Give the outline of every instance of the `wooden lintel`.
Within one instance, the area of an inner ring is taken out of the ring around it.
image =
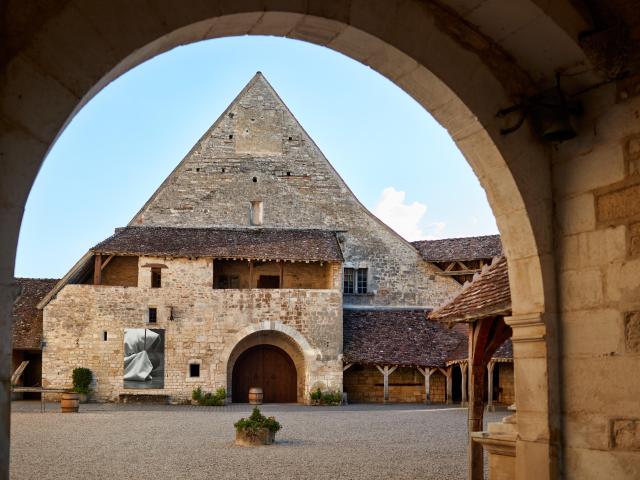
[[[437,272],[438,275],[445,276],[466,275],[470,275],[481,272],[481,269],[471,269],[467,270],[457,270],[447,271]]]

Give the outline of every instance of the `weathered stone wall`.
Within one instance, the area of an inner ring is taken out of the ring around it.
[[[461,288],[453,279],[435,275],[437,268],[423,261],[412,245],[402,239],[363,207],[264,79],[259,74],[202,138],[132,221],[132,225],[197,227],[212,226],[248,227],[250,201],[262,200],[264,207],[264,227],[333,229],[345,231],[341,236],[346,267],[369,268],[368,295],[345,295],[344,304],[432,306],[440,305]]]
[[[384,397],[383,376],[375,367],[355,365],[344,372],[344,390],[348,395],[349,402],[358,403],[383,403]],[[402,367],[396,369],[389,377],[389,403],[425,403],[425,390],[424,377],[416,368]],[[446,391],[446,378],[438,372],[431,375],[430,380],[430,395],[433,403],[444,403]]]
[[[499,386],[499,393],[497,401],[504,404],[509,405],[513,404],[515,401],[514,378],[514,371],[512,363],[501,362],[496,364],[495,368],[498,370]]]
[[[640,394],[640,320],[640,261],[638,245],[638,225],[640,214],[640,80],[636,77],[589,93],[582,98],[586,114],[580,121],[585,126],[576,139],[562,144],[553,153],[553,173],[557,223],[559,309],[562,328],[562,377],[563,401],[562,408],[564,436],[570,447],[565,449],[565,461],[572,478],[637,478],[640,474],[640,410],[637,399]],[[516,378],[519,384],[531,371],[516,358]],[[518,411],[525,399],[518,395]]]
[[[336,290],[273,289],[217,290],[212,288],[212,260],[165,259],[142,257],[139,264],[163,263],[162,288],[150,288],[150,268],[140,268],[138,287],[67,285],[44,310],[44,331],[47,344],[43,351],[43,383],[50,386],[70,386],[73,367],[82,366],[92,369],[96,377],[95,398],[99,400],[116,400],[121,393],[164,393],[178,401],[187,400],[197,385],[208,391],[228,384],[227,362],[235,346],[247,336],[257,331],[276,332],[281,336],[289,337],[304,355],[304,385],[298,389],[306,395],[314,383],[320,382],[331,388],[340,389],[342,384],[342,314],[341,293]],[[165,329],[165,382],[163,391],[123,389],[123,340],[124,328],[146,328]],[[196,379],[189,378],[188,364],[201,363],[201,377]],[[158,314],[157,324],[148,323],[148,307],[156,307]],[[106,330],[107,340],[102,339]],[[169,319],[172,310],[174,320]]]
[[[132,256],[114,256],[102,271],[102,285],[123,286],[137,286],[138,282],[138,257]]]

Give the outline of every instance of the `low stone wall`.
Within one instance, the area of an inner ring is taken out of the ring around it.
[[[384,398],[383,377],[377,368],[369,366],[353,365],[344,374],[344,390],[347,394],[349,402],[356,403],[383,403]],[[389,403],[425,403],[425,393],[424,376],[415,368],[399,367],[389,377]],[[445,403],[446,379],[441,373],[437,372],[430,377],[430,395],[433,403]]]
[[[116,401],[121,393],[154,393],[168,395],[175,401],[188,401],[193,389],[199,386],[208,391],[227,386],[228,378],[227,362],[235,346],[246,336],[262,331],[278,331],[280,335],[291,338],[304,356],[303,384],[299,389],[306,399],[312,386],[320,383],[334,389],[342,389],[342,306],[340,292],[335,290],[215,290],[198,282],[179,284],[171,288],[125,287],[82,285],[67,285],[44,310],[43,384],[59,387],[70,386],[72,369],[81,366],[90,368],[95,373],[94,398],[100,401]],[[164,388],[156,390],[125,389],[123,385],[124,356],[124,328],[142,328],[163,329],[165,333]],[[189,376],[190,363],[200,364],[200,376],[194,379]],[[157,308],[157,323],[148,323],[148,307]]]

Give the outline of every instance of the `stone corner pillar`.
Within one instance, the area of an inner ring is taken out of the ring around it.
[[[518,412],[515,469],[515,479],[531,479],[534,471],[536,480],[549,480],[558,478],[560,425],[559,404],[559,368],[557,363],[555,330],[556,316],[552,314],[534,313],[530,314],[517,314],[505,318],[505,323],[512,328],[512,336],[514,363],[515,400],[517,404]]]

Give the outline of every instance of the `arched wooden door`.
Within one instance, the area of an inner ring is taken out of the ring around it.
[[[264,389],[264,403],[288,403],[297,401],[297,374],[295,366],[291,358],[283,349],[270,345],[258,345],[248,349],[239,356],[234,365],[232,375],[232,402],[243,403],[248,402],[248,392],[250,388],[257,387]]]

